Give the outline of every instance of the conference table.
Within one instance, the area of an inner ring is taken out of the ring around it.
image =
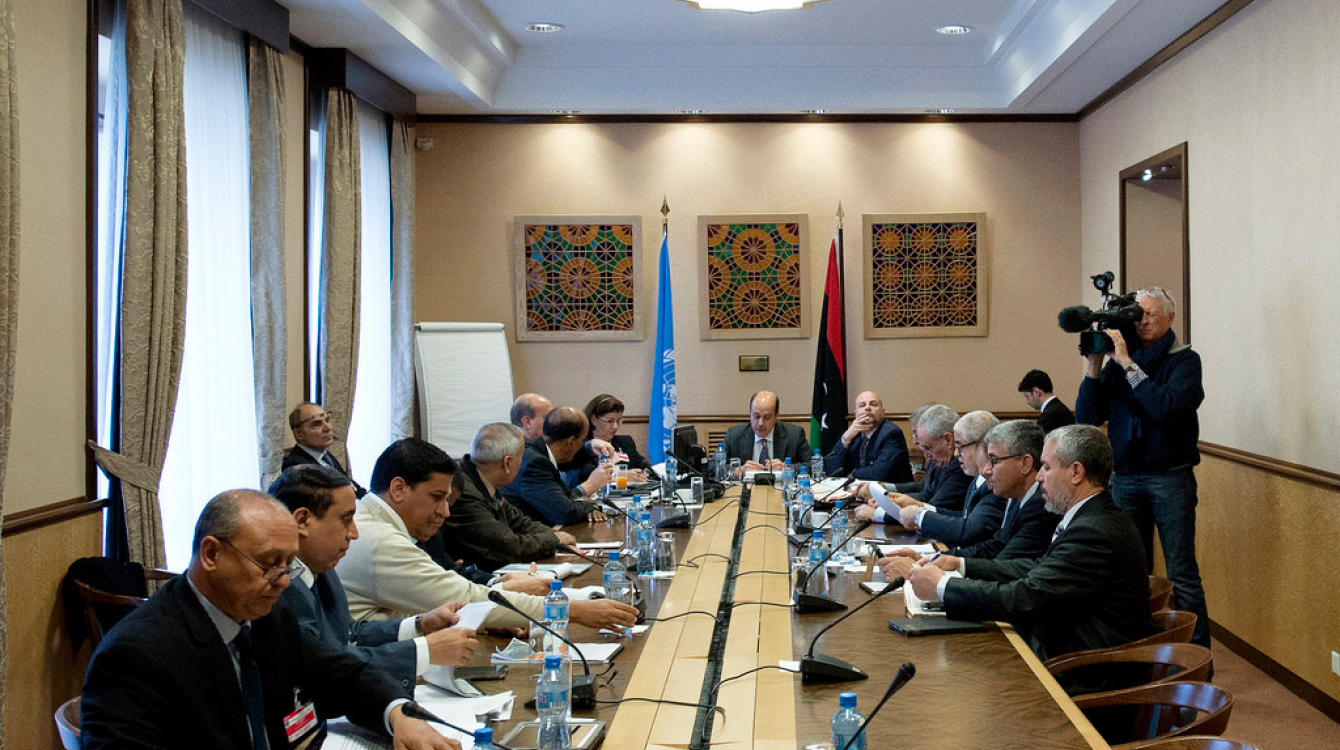
[[[804,685],[799,675],[776,668],[780,661],[800,659],[816,633],[845,612],[796,615],[792,610],[791,548],[780,491],[770,486],[735,487],[697,513],[696,527],[676,532],[678,569],[672,579],[639,579],[653,625],[628,641],[611,665],[591,665],[599,674],[596,709],[576,714],[608,722],[605,748],[756,748],[790,750],[829,740],[829,723],[841,692],[857,692],[859,709],[867,715],[885,692],[901,664],[913,662],[917,673],[867,728],[868,747],[924,750],[990,748],[1041,750],[1106,750],[1108,746],[1007,624],[993,624],[988,632],[906,638],[888,629],[887,621],[907,616],[902,595],[892,593],[858,612],[820,638],[814,651],[853,663],[869,674],[868,680],[836,684]],[[500,740],[514,724],[536,718],[522,703],[534,694],[535,668],[514,666],[505,680],[478,684],[486,693],[512,689],[518,698],[511,720],[494,726]],[[859,585],[865,574],[841,572],[830,579],[830,596],[853,607],[871,598]],[[568,528],[581,542],[622,540],[622,523],[616,522]],[[875,525],[862,534],[899,543],[919,541],[900,527]],[[481,665],[508,639],[485,633],[475,659]],[[615,640],[573,623],[568,634],[578,643]],[[595,566],[568,584],[578,586],[600,583],[600,567]],[[687,705],[648,702],[671,700]]]

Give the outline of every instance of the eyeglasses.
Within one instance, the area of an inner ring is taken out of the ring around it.
[[[1003,461],[1020,458],[1029,454],[1015,454],[1010,456],[996,457],[988,455],[987,459],[989,466],[993,469]]]
[[[955,446],[956,450],[961,451],[967,448],[978,444],[982,441],[979,440],[966,443],[960,443],[955,440]]]
[[[608,425],[612,425],[616,426],[621,425],[625,418],[621,415],[616,417],[600,416],[596,418]]]
[[[242,551],[226,538],[214,537],[260,569],[263,577],[267,582],[274,583],[287,574],[291,578],[297,575],[304,567],[295,561],[287,565],[268,566],[256,560]]]
[[[327,411],[307,418],[299,422],[295,427],[302,427],[310,423],[314,425],[329,424],[331,423],[332,413]]]

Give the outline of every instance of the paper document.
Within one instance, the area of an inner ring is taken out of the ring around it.
[[[821,481],[813,486],[814,494],[818,496],[835,491],[849,480],[845,477],[832,477]]]
[[[888,587],[889,583],[882,581],[864,581],[859,584],[864,590],[873,595],[882,592]]]
[[[608,542],[580,542],[576,543],[575,547],[580,550],[618,549],[622,548],[622,542],[618,541],[610,541]]]
[[[586,572],[593,565],[589,562],[579,563],[544,563],[538,564],[537,576],[544,577],[556,577],[561,579]],[[530,564],[522,563],[513,563],[497,569],[496,573],[526,572],[530,570]]]
[[[562,591],[568,597],[570,601],[584,600],[604,598],[604,589],[602,585],[597,584],[578,588],[563,587]]]
[[[425,670],[422,676],[425,681],[454,694],[466,697],[475,697],[483,694],[467,680],[455,678],[453,667],[430,664]]]
[[[882,555],[888,555],[899,549],[907,549],[919,555],[924,556],[935,554],[937,551],[932,543],[925,543],[923,544],[904,545],[892,544],[883,544],[879,545],[879,550]]]
[[[944,610],[934,611],[928,611],[925,607],[926,601],[917,597],[912,586],[904,586],[903,589],[907,611],[910,617],[946,617]],[[962,578],[962,574],[958,571],[949,571],[944,574],[947,577],[953,577]]]
[[[608,663],[623,647],[623,643],[576,643],[577,647],[588,663]],[[536,662],[542,662],[544,653],[532,653],[525,657],[517,658],[511,658],[496,651],[491,658],[492,663],[499,664],[514,664]],[[575,653],[571,655],[574,660],[580,662],[580,658]]]
[[[478,630],[488,615],[496,605],[489,601],[469,603],[461,608],[457,613],[460,619],[451,627],[456,628],[465,628],[471,630]]]

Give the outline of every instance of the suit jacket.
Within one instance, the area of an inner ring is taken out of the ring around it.
[[[954,457],[948,465],[943,467],[934,464],[926,473],[920,491],[905,493],[923,502],[933,505],[940,511],[962,511],[965,498],[971,479],[962,471],[960,458]]]
[[[950,618],[967,620],[1001,620],[1011,622],[1042,660],[1083,649],[1112,647],[1151,635],[1158,630],[1149,613],[1148,577],[1143,566],[1143,546],[1131,518],[1113,504],[1110,493],[1102,491],[1079,508],[1067,526],[1039,559],[1022,558],[1004,561],[968,560],[966,568],[968,578],[951,580],[945,587],[945,610]]]
[[[596,506],[584,500],[580,491],[565,484],[555,463],[551,460],[547,444],[541,439],[527,441],[518,475],[513,481],[500,489],[502,495],[530,518],[552,525],[564,525],[584,522]]]
[[[335,648],[348,649],[390,674],[399,684],[406,698],[412,698],[417,674],[417,647],[413,640],[399,641],[400,620],[383,620],[354,622],[350,616],[345,590],[335,570],[315,575],[315,585],[310,587],[301,579],[295,577],[276,603],[275,609],[290,612],[308,634]]]
[[[940,541],[952,546],[971,545],[989,538],[1000,529],[1004,515],[1007,501],[991,493],[986,482],[978,483],[974,481],[970,485],[965,499],[963,512],[945,511],[929,512],[923,515],[920,530],[922,536]]]
[[[587,480],[598,465],[600,459],[584,448],[573,460],[564,464],[559,467],[568,486],[575,486]],[[615,435],[610,442],[615,449],[628,457],[628,468],[648,471],[652,465],[649,460],[639,452],[633,438],[625,435]]]
[[[785,422],[777,421],[774,426],[770,444],[771,458],[785,459],[791,458],[794,466],[808,463],[812,454],[808,440],[803,429]],[[728,458],[739,458],[742,464],[752,460],[756,436],[749,424],[731,426],[725,437],[726,450]]]
[[[360,537],[352,542],[339,568],[348,600],[350,616],[357,621],[397,619],[428,611],[447,602],[458,601],[475,602],[487,600],[489,589],[441,567],[425,552],[417,546],[397,514],[374,493],[359,501],[355,519]],[[525,627],[529,624],[524,618],[502,607],[494,607],[483,623],[489,627]],[[537,619],[542,616],[542,601],[540,597],[513,592],[502,592],[514,605]]]
[[[300,446],[296,445],[285,454],[282,464],[282,470],[286,470],[295,466],[307,464],[313,464],[324,465]],[[328,453],[333,463],[335,469],[352,481],[357,498],[362,498],[368,491],[355,481],[333,453]]]
[[[846,446],[839,439],[825,460],[825,473],[836,476],[851,476],[861,480],[871,480],[885,482],[911,482],[913,478],[907,445],[901,430],[895,423],[886,420],[869,435],[859,435]],[[860,461],[863,450],[865,454],[865,462]]]
[[[1060,517],[1046,510],[1039,485],[1035,483],[1026,494],[1022,504],[1017,500],[1011,502],[1019,506],[1011,516],[1007,508],[1004,512],[1009,516],[993,536],[975,544],[952,549],[951,554],[961,557],[1003,560],[1041,557],[1049,545]]]
[[[180,748],[184,750],[233,750],[252,747],[245,704],[230,652],[184,576],[167,582],[150,601],[120,622],[101,643],[87,670],[82,699],[82,746],[89,750],[112,748]],[[387,674],[347,650],[334,648],[306,634],[289,611],[276,611],[252,623],[252,637],[264,692],[265,727],[271,750],[290,748],[281,721],[294,710],[295,689],[303,702],[314,701],[318,720],[347,715],[355,723],[384,735],[383,712],[391,701],[402,696],[398,686]]]
[[[491,495],[468,453],[460,462],[462,485],[461,495],[452,505],[450,515],[436,536],[447,556],[490,571],[514,562],[531,562],[550,557],[557,551],[558,538],[551,528],[526,516],[517,506],[505,501],[496,490]]]
[[[1075,417],[1072,411],[1058,398],[1052,398],[1044,407],[1037,421],[1038,425],[1048,432],[1055,429],[1075,423]]]

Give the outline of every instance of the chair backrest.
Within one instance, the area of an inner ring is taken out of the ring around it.
[[[1119,646],[1075,652],[1051,658],[1044,662],[1044,667],[1051,671],[1053,667],[1070,658],[1138,646],[1171,643],[1189,643],[1198,617],[1193,613],[1174,610],[1163,610],[1153,614],[1153,620],[1160,627],[1160,631],[1150,636]]]
[[[1112,690],[1115,685],[1123,689],[1138,686],[1180,681],[1198,681],[1207,679],[1213,660],[1211,650],[1188,642],[1134,645],[1110,649],[1071,653],[1049,660],[1046,665],[1052,675],[1056,676],[1085,667],[1086,679],[1082,682],[1090,683],[1099,689]]]
[[[1149,575],[1150,599],[1150,612],[1154,613],[1168,608],[1173,592],[1173,584],[1169,579],[1162,577]]]
[[[1243,742],[1218,737],[1198,735],[1183,735],[1158,740],[1137,746],[1138,750],[1260,750],[1256,747]]]
[[[62,704],[55,713],[55,720],[62,746],[66,750],[80,750],[81,746],[80,734],[81,718],[81,696],[77,696]]]
[[[1154,739],[1184,735],[1218,735],[1226,728],[1233,704],[1233,696],[1222,687],[1204,682],[1168,682],[1098,694],[1077,696],[1073,701],[1095,725],[1115,750],[1134,750]],[[1191,722],[1181,723],[1187,708],[1199,713]],[[1117,714],[1113,710],[1125,710]]]
[[[166,580],[176,577],[175,573],[159,569],[146,569],[136,563],[123,563],[105,558],[82,558],[71,565],[63,584],[67,613],[67,626],[76,645],[87,635],[95,649],[107,631],[124,617],[146,601],[153,591],[149,582]],[[82,618],[70,617],[80,611]],[[83,627],[75,628],[76,622]]]

